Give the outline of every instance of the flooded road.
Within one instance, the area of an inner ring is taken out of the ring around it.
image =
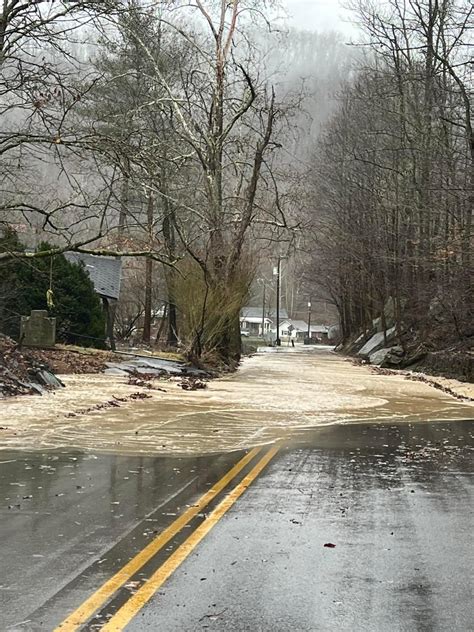
[[[474,450],[473,406],[422,383],[373,373],[325,351],[295,352],[283,350],[247,358],[239,372],[211,382],[205,391],[183,392],[174,381],[158,382],[167,392],[149,391],[151,398],[89,411],[114,397],[125,398],[138,390],[116,375],[69,377],[68,388],[43,396],[1,401],[0,502],[0,630],[16,632],[98,630],[109,632],[162,629],[171,632],[202,630],[339,630],[371,632],[409,630],[466,632],[472,620],[469,611],[473,485],[472,454]]]
[[[272,353],[262,353],[244,360],[239,372],[211,382],[205,391],[185,392],[173,381],[160,384],[167,392],[147,391],[151,398],[129,402],[101,410],[87,411],[90,407],[133,393],[138,388],[126,384],[125,378],[112,375],[64,377],[68,388],[39,397],[13,399],[1,403],[2,422],[1,445],[4,449],[22,448],[32,450],[67,448],[139,455],[199,455],[233,451],[282,441],[300,441],[304,435],[310,440],[323,427],[334,424],[377,422],[421,422],[440,420],[473,419],[474,407],[423,383],[406,380],[403,376],[384,376],[375,374],[367,367],[356,366],[328,351],[314,350],[303,352],[283,349]]]

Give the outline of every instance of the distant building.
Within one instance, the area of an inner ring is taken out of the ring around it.
[[[263,335],[273,340],[276,338],[276,309],[272,308],[265,309],[265,315],[264,317],[262,307],[256,307],[248,306],[241,309],[240,320],[240,328],[243,335],[262,336],[262,320],[263,322]],[[280,309],[279,336],[281,340],[293,340],[302,342],[308,337],[308,324],[305,320],[292,319],[288,317],[288,313],[286,309]],[[338,326],[332,326],[315,324],[311,324],[310,329],[310,336],[313,342],[318,343],[327,343],[331,340],[337,337]]]
[[[307,334],[308,327],[307,323],[301,320],[285,319],[280,322],[279,333],[279,338],[283,340],[283,338],[296,340],[301,338],[302,340]]]
[[[285,319],[280,323],[279,334],[280,339],[291,339],[303,342],[308,336],[308,323],[302,320],[290,319]],[[330,327],[325,325],[310,325],[310,336],[312,340],[317,343],[327,343],[329,339],[329,333]]]
[[[110,257],[78,253],[74,252],[65,252],[66,259],[72,263],[82,263],[85,269],[88,273],[94,286],[96,293],[101,297],[103,306],[107,319],[107,329],[106,334],[110,341],[111,348],[115,349],[114,332],[114,325],[116,304],[120,294],[120,290],[122,270],[122,261],[120,257]]]
[[[240,328],[245,334],[259,336],[265,336],[269,334],[276,319],[276,309],[270,308],[263,310],[263,307],[255,307],[247,306],[242,309],[240,315]],[[288,318],[287,309],[280,309],[280,319],[283,320]],[[263,324],[263,332],[262,329],[262,322]]]
[[[315,340],[321,343],[327,343],[329,340],[329,334],[331,327],[324,325],[311,325],[311,331],[310,335],[312,340]]]

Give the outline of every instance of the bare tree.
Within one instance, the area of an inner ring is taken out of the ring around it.
[[[257,49],[245,32],[254,17],[260,14],[254,3],[235,0],[216,4],[197,1],[181,5],[182,15],[192,14],[194,29],[184,25],[176,8],[181,3],[175,3],[173,12],[156,14],[156,19],[185,43],[189,52],[189,65],[180,68],[180,83],[172,82],[155,56],[149,42],[140,32],[134,35],[150,65],[150,77],[159,93],[160,104],[163,109],[169,108],[168,118],[175,133],[171,147],[181,146],[187,149],[181,156],[188,183],[169,184],[170,153],[165,157],[160,151],[155,162],[157,174],[167,173],[168,177],[155,179],[154,198],[166,208],[164,230],[167,251],[171,256],[178,238],[183,253],[197,266],[205,287],[204,294],[228,293],[240,273],[250,227],[257,221],[264,221],[265,207],[257,203],[260,185],[267,191],[274,190],[275,182],[261,176],[269,170],[269,155],[276,146],[273,136],[280,111],[273,91],[259,71]],[[240,341],[237,306],[222,325],[221,340],[214,339],[212,345],[226,360],[239,355]],[[193,335],[191,355],[198,357],[208,346],[203,337],[203,328],[198,326]],[[202,303],[202,324],[206,320],[209,304],[205,299]],[[275,215],[268,213],[267,220],[273,223]],[[178,195],[172,190],[181,187]]]
[[[468,252],[472,246],[472,172],[470,116],[466,100],[468,86],[465,42],[468,36],[470,10],[467,3],[413,0],[401,3],[389,0],[380,7],[365,2],[356,3],[368,36],[369,49],[364,70],[343,92],[339,110],[328,127],[314,167],[319,214],[316,222],[318,252],[325,254],[313,262],[326,281],[339,311],[345,339],[372,328],[374,319],[381,315],[381,326],[385,331],[389,321],[396,326],[400,343],[405,344],[407,332],[417,332],[424,339],[464,340],[473,333],[470,329],[472,302],[469,286],[470,269]]]

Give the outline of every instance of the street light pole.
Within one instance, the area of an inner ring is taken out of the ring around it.
[[[311,310],[312,304],[311,306],[311,301],[308,301],[308,333],[307,331],[308,344],[310,343],[311,339]]]

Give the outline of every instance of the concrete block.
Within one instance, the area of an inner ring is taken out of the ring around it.
[[[20,339],[23,345],[32,347],[47,348],[54,347],[55,343],[56,325],[56,318],[49,317],[47,310],[32,310],[30,316],[22,316],[20,327]]]

